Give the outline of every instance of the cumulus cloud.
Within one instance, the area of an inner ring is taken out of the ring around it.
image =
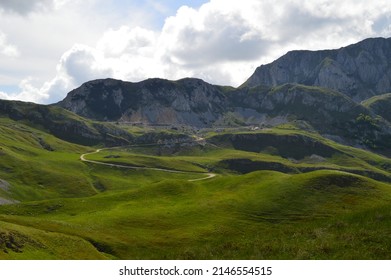
[[[44,91],[39,88],[35,87],[32,83],[34,79],[30,77],[28,77],[20,82],[19,85],[20,91],[17,93],[10,93],[0,92],[0,97],[1,99],[12,100],[16,100],[29,101],[36,102],[38,103],[48,99],[49,97]]]
[[[17,57],[19,56],[19,52],[16,46],[13,45],[8,43],[6,35],[0,31],[0,54],[4,55],[8,57]]]
[[[8,93],[0,92],[0,98],[7,99],[29,101],[39,103],[53,103],[62,99],[66,93],[75,87],[87,81],[100,78],[104,78],[112,76],[112,69],[104,66],[104,62],[102,54],[98,50],[84,45],[76,44],[62,56],[57,66],[56,76],[51,80],[46,82],[40,87],[35,86],[35,82],[33,78],[29,77],[21,81],[19,85],[20,91],[19,93]]]
[[[163,55],[166,61],[185,66],[196,67],[223,61],[234,61],[249,60],[258,56],[267,43],[263,41],[259,33],[255,32],[249,21],[245,19],[239,10],[226,11],[205,5],[198,11],[188,7],[183,7],[179,9],[176,16],[168,18],[161,34],[161,43],[165,52]]]
[[[191,76],[202,78],[211,83],[222,84],[239,85],[245,81],[260,64],[268,63],[292,49],[320,49],[341,47],[368,37],[391,35],[391,7],[387,1],[380,0],[372,1],[370,6],[365,0],[321,0],[317,1],[303,0],[246,0],[240,1],[212,0],[197,9],[183,6],[172,16],[167,18],[160,31],[139,27],[122,26],[108,29],[94,45],[77,44],[63,54],[58,64],[56,75],[52,80],[45,83],[39,88],[31,87],[31,80],[20,85],[23,92],[31,91],[31,100],[47,103],[53,102],[63,98],[66,92],[86,81],[98,78],[111,77],[125,80],[136,81],[152,77],[175,79]],[[28,94],[20,94],[24,99]]]
[[[151,55],[153,50],[154,45],[156,42],[156,35],[153,31],[139,27],[131,28],[127,26],[123,26],[116,30],[111,29],[104,33],[102,37],[97,44],[97,49],[103,52],[108,56],[114,56],[112,57],[120,56],[124,54],[129,53],[141,55]]]
[[[74,84],[80,84],[86,81],[99,78],[103,78],[112,76],[112,69],[109,67],[104,65],[103,61],[104,59],[103,54],[96,49],[91,47],[79,44],[76,44],[69,50],[63,55],[58,66],[57,67],[60,74],[64,73],[73,80]]]

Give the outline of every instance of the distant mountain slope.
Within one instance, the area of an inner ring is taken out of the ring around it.
[[[382,119],[374,119],[375,114],[369,109],[355,102],[344,94],[325,88],[293,84],[287,84],[275,87],[260,86],[251,88],[247,87],[236,89],[211,85],[198,79],[186,79],[175,81],[152,79],[137,83],[133,83],[110,79],[90,81],[70,92],[64,100],[57,104],[81,116],[97,120],[139,123],[157,125],[183,125],[197,127],[216,127],[228,125],[262,124],[284,123],[299,121],[305,124],[304,129],[314,130],[330,138],[342,143],[354,145],[362,145],[372,148],[376,147],[383,150],[389,148],[388,140],[391,135],[391,127]]]
[[[71,142],[86,145],[95,145],[100,143],[104,143],[108,145],[117,145],[126,144],[133,140],[133,136],[129,133],[119,128],[109,124],[102,124],[90,121],[68,111],[56,106],[50,106],[24,102],[0,100],[0,116],[9,118],[13,120],[23,122],[47,132],[61,139]]]
[[[355,102],[346,96],[338,92],[324,88],[292,84],[286,84],[281,86],[270,88],[265,87],[243,88],[227,93],[228,99],[233,107],[232,110],[240,112],[246,108],[246,110],[252,109],[259,115],[271,119],[279,119],[284,123],[292,122],[297,124],[301,129],[306,130],[315,131],[329,138],[341,143],[352,145],[358,145],[381,150],[389,150],[391,147],[391,126],[382,118],[376,117],[374,113],[369,109]]]
[[[182,124],[199,127],[211,127],[228,113],[233,113],[246,122],[246,118],[250,118],[254,122],[262,123],[265,119],[276,117],[305,120],[327,131],[325,124],[331,125],[331,123],[352,121],[360,114],[371,114],[369,110],[353,101],[341,93],[323,88],[289,84],[273,88],[263,87],[234,89],[224,90],[220,87],[211,85],[196,79],[188,79],[177,81],[171,81],[156,79],[152,79],[137,83],[124,82],[117,80],[108,79],[91,81],[70,92],[64,100],[57,104],[81,116],[97,120],[104,120],[124,122],[137,122],[149,124]]]
[[[382,95],[376,96],[362,102],[363,105],[388,121],[391,122],[391,93],[387,93]]]
[[[121,123],[136,123],[171,126],[188,126],[200,128],[211,128],[242,125],[271,126],[286,123],[299,122],[303,130],[315,131],[340,143],[380,150],[391,150],[391,128],[387,111],[389,104],[382,99],[382,107],[367,104],[360,101],[391,91],[391,39],[376,38],[367,40],[336,50],[314,51],[294,51],[289,53],[272,63],[259,67],[243,86],[236,88],[212,85],[199,79],[190,78],[174,81],[159,79],[150,79],[135,83],[111,79],[104,79],[87,82],[70,92],[64,100],[55,104],[83,117],[98,121],[113,121]]]
[[[391,92],[391,38],[386,39],[382,38],[371,38],[346,47],[335,50],[309,51],[291,51],[275,61],[269,64],[258,67],[253,75],[245,82],[245,86],[252,87],[260,85],[273,86],[281,85],[287,83],[295,83],[313,86],[320,86],[342,92],[356,101],[361,101],[370,97],[388,92]]]
[[[103,121],[117,121],[138,122],[156,124],[166,124],[179,123],[197,126],[204,126],[215,121],[224,110],[225,104],[224,96],[218,88],[198,79],[184,79],[177,81],[171,81],[160,79],[150,79],[137,83],[126,82],[112,79],[107,79],[103,80],[97,80],[85,83],[80,87],[70,92],[65,99],[57,104],[64,108],[82,116],[93,119]]]
[[[262,113],[264,113],[271,117],[276,116],[294,116],[299,119],[305,119],[312,123],[319,121],[324,124],[337,120],[346,121],[353,119],[360,113],[370,114],[368,109],[358,104],[349,98],[339,92],[319,87],[309,86],[294,84],[284,84],[284,85],[268,88],[269,87],[242,88],[238,90],[227,93],[228,98],[232,107],[250,108]]]

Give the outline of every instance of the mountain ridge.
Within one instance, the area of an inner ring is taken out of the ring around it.
[[[389,77],[386,70],[383,76],[390,80],[378,82],[384,86],[372,86],[370,91],[365,91],[361,83],[364,78],[374,79],[383,68],[391,69],[391,39],[373,38],[335,50],[313,51],[292,51],[269,64],[260,66],[244,85],[236,88],[213,85],[197,78],[185,78],[175,81],[157,78],[153,78],[135,83],[108,78],[89,81],[68,93],[65,99],[57,103],[53,107],[61,107],[78,115],[98,123],[85,125],[73,117],[66,131],[60,131],[61,118],[54,121],[50,119],[53,115],[46,109],[36,108],[37,113],[14,110],[17,106],[3,106],[8,115],[14,118],[26,119],[44,126],[44,119],[48,118],[49,130],[65,139],[78,131],[83,135],[87,135],[86,143],[127,143],[134,140],[133,136],[121,129],[109,128],[104,124],[108,122],[115,123],[154,126],[159,125],[171,127],[213,128],[252,125],[258,127],[271,127],[283,124],[295,123],[307,130],[315,131],[328,138],[338,142],[359,147],[383,149],[391,149],[387,142],[391,137],[391,129],[390,118],[383,107],[368,104],[378,91],[391,90],[391,71]],[[356,94],[351,94],[352,87],[345,88],[350,82],[358,89]],[[367,74],[359,72],[369,64],[373,66]],[[373,70],[376,61],[380,61],[378,69]],[[346,75],[349,64],[352,69]],[[82,143],[78,138],[76,143]],[[365,62],[362,66],[359,61]],[[382,57],[387,57],[383,62]]]
[[[137,83],[124,82],[117,80],[107,79],[88,82],[73,91],[61,102],[57,105],[82,116],[97,121],[108,121],[121,123],[151,125],[160,125],[172,127],[188,126],[198,128],[214,128],[224,126],[252,125],[264,127],[277,125],[297,121],[305,123],[306,129],[314,130],[338,142],[356,146],[364,145],[370,148],[390,149],[385,141],[391,134],[391,128],[388,121],[377,115],[370,107],[366,107],[339,92],[324,88],[294,84],[287,84],[274,87],[244,87],[236,89],[214,86],[199,80],[188,79],[175,81],[152,79]],[[111,113],[103,116],[99,104],[105,104],[104,110]]]
[[[259,85],[275,86],[286,83],[296,83],[308,85],[325,87],[342,92],[356,101],[361,101],[376,95],[391,92],[391,38],[369,38],[360,42],[338,49],[331,50],[309,51],[305,50],[295,51],[291,51],[274,61],[268,64],[259,66],[254,73],[242,86],[253,87]]]
[[[199,79],[187,78],[176,81],[171,81],[163,79],[154,78],[135,83],[111,79],[104,79],[91,81],[70,92],[64,100],[55,104],[82,116],[102,121],[118,121],[152,123],[173,123],[175,119],[191,125],[198,126],[211,120],[216,119],[216,112],[211,110],[212,104],[215,111],[223,102],[223,97],[220,91],[215,87]],[[213,95],[211,99],[207,98]],[[181,113],[179,116],[177,112]]]

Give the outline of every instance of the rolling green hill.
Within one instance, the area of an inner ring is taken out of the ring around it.
[[[89,198],[59,199],[1,207],[1,220],[6,221],[7,231],[21,239],[28,237],[18,248],[10,253],[0,252],[2,258],[28,258],[32,256],[47,258],[95,258],[146,259],[257,259],[262,258],[279,259],[381,259],[388,257],[391,244],[384,237],[389,232],[390,190],[388,185],[359,176],[337,171],[318,171],[302,174],[292,175],[269,171],[260,171],[244,175],[226,176],[198,183],[192,183],[170,179],[150,184],[141,184],[137,187],[104,193]],[[72,244],[68,247],[50,247],[56,241],[61,244]],[[86,244],[78,249],[77,244]]]
[[[146,169],[129,169],[79,161],[80,155],[95,149],[65,142],[38,129],[3,117],[0,122],[2,155],[0,177],[9,187],[1,189],[1,196],[9,202],[0,206],[0,259],[260,259],[386,259],[391,249],[391,244],[384,238],[389,230],[389,216],[391,212],[390,158],[339,144],[315,134],[292,127],[283,127],[250,132],[246,129],[234,132],[209,133],[203,141],[171,144],[135,145],[107,149],[95,154],[85,155],[86,159],[126,166],[141,166]],[[205,177],[205,172],[215,172],[217,177],[198,181],[188,181]],[[148,167],[182,171],[177,173],[148,169]],[[298,148],[291,154],[293,146]]]
[[[174,81],[151,79],[135,83],[109,79],[91,81],[70,92],[62,102],[50,105],[0,100],[0,259],[389,259],[391,255],[391,148],[391,118],[390,113],[389,74],[387,55],[391,39],[370,39],[342,49],[316,52],[298,51],[289,53],[273,63],[259,67],[251,78],[240,88],[211,85],[199,79],[190,78]]]

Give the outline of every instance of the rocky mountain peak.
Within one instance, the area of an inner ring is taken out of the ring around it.
[[[135,83],[109,79],[91,81],[70,92],[65,99],[57,104],[58,105],[82,116],[101,121],[115,121],[136,122],[159,124],[187,124],[197,126],[203,126],[217,119],[220,111],[224,108],[225,97],[218,88],[199,79],[187,78],[176,81],[154,78]]]
[[[295,83],[313,86],[318,86],[327,88],[338,91],[345,94],[356,101],[361,101],[376,95],[385,93],[391,91],[391,38],[386,39],[382,38],[371,38],[349,46],[334,50],[310,51],[292,51],[273,62],[269,64],[258,67],[253,75],[248,79],[244,85],[251,87],[260,85],[273,86],[281,85],[287,83]]]
[[[307,129],[313,130],[342,143],[364,144],[370,147],[388,147],[391,133],[387,111],[389,100],[387,95],[379,99],[372,99],[367,102],[361,101],[391,91],[391,39],[375,38],[335,50],[311,51],[292,51],[273,62],[259,67],[243,86],[235,88],[212,85],[199,79],[187,78],[175,81],[155,78],[135,83],[111,79],[98,80],[87,82],[69,93],[66,98],[57,105],[84,117],[100,121],[113,121],[134,124],[153,125],[205,127],[216,127],[238,125],[273,126],[290,122],[296,122]]]

